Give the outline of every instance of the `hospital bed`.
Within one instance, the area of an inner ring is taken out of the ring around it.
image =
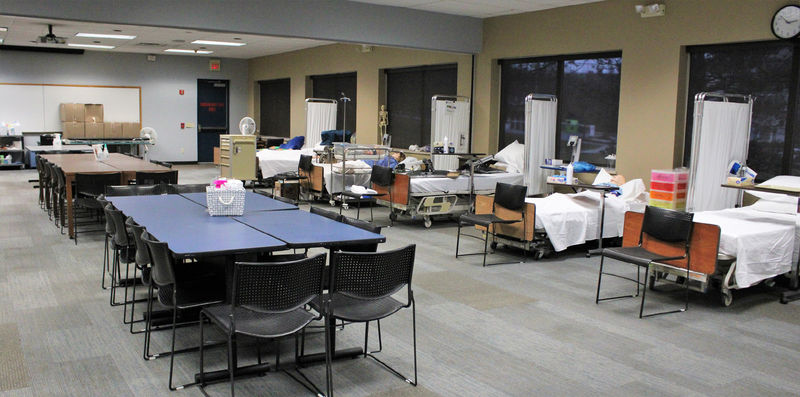
[[[523,237],[521,228],[517,231],[509,234],[503,233],[496,238],[497,243],[535,252],[535,258],[539,259],[552,253],[562,251],[571,246],[583,244],[588,241],[597,240],[599,236],[601,209],[600,193],[596,191],[586,191],[578,193],[570,194],[555,193],[545,197],[526,197],[526,204],[529,209],[526,213],[526,219],[533,219],[533,226],[528,229],[528,235]],[[647,202],[647,197],[642,180],[631,180],[621,187],[623,193],[620,197],[610,194],[606,194],[604,206],[603,223],[603,239],[623,236],[625,213],[629,211],[643,212]],[[476,213],[489,213],[491,209],[492,197],[478,196],[476,203]]]
[[[414,220],[419,217],[423,219],[425,227],[431,227],[434,216],[457,216],[470,210],[472,202],[471,196],[481,194],[492,194],[498,182],[513,184],[523,184],[523,174],[499,171],[487,173],[475,173],[471,183],[469,174],[465,172],[452,179],[446,176],[426,173],[396,173],[392,188],[391,203],[389,200],[388,189],[378,186],[371,187],[380,194],[385,192],[387,196],[382,196],[376,200],[379,205],[390,207],[390,219],[395,220],[398,214],[410,215]],[[472,192],[470,189],[472,183]]]
[[[261,175],[263,179],[271,178],[279,174],[290,172],[297,172],[300,158],[301,155],[314,155],[313,147],[308,149],[291,150],[273,149],[265,149],[259,150],[256,154]]]

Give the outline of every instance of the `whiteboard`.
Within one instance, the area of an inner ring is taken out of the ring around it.
[[[19,84],[12,84],[0,83],[0,121],[11,122],[19,121],[22,132],[56,132],[61,131],[61,125],[59,107],[60,103],[92,103],[104,105],[104,121],[115,122],[140,122],[140,87],[96,86]]]

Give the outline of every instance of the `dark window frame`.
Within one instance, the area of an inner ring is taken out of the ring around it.
[[[588,59],[611,58],[620,58],[620,84],[621,82],[623,51],[613,51],[595,52],[546,56],[511,58],[498,59],[497,63],[500,68],[500,83],[499,104],[500,102],[497,149],[498,151],[505,147],[505,135],[504,124],[509,115],[510,109],[505,106],[505,98],[503,95],[503,88],[507,82],[503,78],[503,68],[509,65],[527,63],[556,63],[556,71],[555,92],[551,93],[558,98],[558,112],[556,128],[555,153],[557,158],[561,157],[566,148],[562,148],[559,144],[562,131],[562,123],[561,117],[565,111],[566,102],[563,97],[565,73],[565,63],[570,61]],[[613,142],[615,153],[618,142],[616,135]],[[619,111],[619,101],[617,101],[616,114],[618,123]],[[541,94],[551,94],[546,92],[537,92]]]
[[[788,85],[788,99],[786,108],[783,149],[780,153],[781,157],[779,175],[793,175],[794,151],[794,144],[796,140],[796,135],[800,134],[798,122],[800,118],[800,97],[800,43],[791,41],[771,40],[767,41],[688,46],[685,50],[689,61],[689,66],[687,70],[687,94],[685,131],[684,136],[683,164],[688,166],[690,159],[694,117],[693,111],[694,107],[694,94],[692,90],[692,73],[693,67],[692,63],[693,55],[715,51],[722,52],[745,51],[749,49],[755,50],[791,48],[793,52],[791,63],[790,81]],[[754,146],[752,128],[756,127],[751,125],[751,138],[749,147],[752,152]],[[757,180],[762,181],[767,178],[760,172]],[[747,92],[730,92],[736,94],[751,94]],[[758,104],[757,96],[754,103]],[[752,155],[748,153],[748,160]],[[757,166],[755,171],[759,171]]]
[[[342,126],[353,133],[357,133],[356,129],[357,117],[357,71],[350,72],[316,75],[312,75],[308,77],[311,82],[311,90],[313,98],[333,99],[337,101],[337,114],[336,129],[342,129]],[[337,86],[336,93],[330,98],[328,98],[324,95],[320,95],[317,90],[318,87],[315,82],[322,80],[335,81]],[[339,85],[342,80],[352,78],[354,83],[352,88],[353,92],[348,92]],[[344,93],[350,100],[346,105],[347,109],[345,121],[342,116],[344,103],[341,99],[341,93]]]

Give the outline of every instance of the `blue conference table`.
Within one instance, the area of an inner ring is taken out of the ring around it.
[[[244,213],[263,211],[294,210],[298,209],[298,207],[294,205],[286,203],[267,197],[263,195],[248,191],[246,191]],[[191,201],[206,207],[207,205],[206,198],[206,194],[201,192],[202,193],[181,193],[180,195]]]

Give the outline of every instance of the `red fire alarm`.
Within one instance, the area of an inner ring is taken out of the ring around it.
[[[183,122],[180,123],[180,128],[183,129],[185,128],[185,123]]]
[[[179,90],[179,95],[184,95],[184,90],[182,89]]]

